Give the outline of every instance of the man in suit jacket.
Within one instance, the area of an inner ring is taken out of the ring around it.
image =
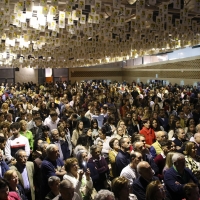
[[[144,200],[146,199],[145,195],[146,193],[146,189],[148,185],[151,181],[158,180],[158,178],[154,176],[154,172],[152,168],[151,167],[148,162],[144,161],[141,161],[137,166],[137,171],[140,175],[133,183],[133,187],[132,185],[133,190],[133,194],[135,194],[136,195],[138,200]]]
[[[34,164],[31,162],[27,161],[27,155],[25,151],[20,149],[20,150],[17,151],[15,155],[16,157],[16,159],[17,163],[10,167],[10,169],[16,170],[17,174],[18,175],[20,184],[23,186],[25,193],[28,199],[29,200],[35,200],[35,190],[33,182],[34,168]]]
[[[62,140],[60,140],[59,135],[59,133],[57,129],[53,129],[52,131],[51,129],[51,134],[52,138],[51,139],[51,143],[56,145],[57,146],[59,150],[60,158],[61,160],[65,160],[69,158],[70,158],[70,151],[68,147],[68,143]]]
[[[192,182],[198,185],[198,181],[196,177],[193,175],[191,170],[185,167],[185,157],[183,154],[179,153],[175,153],[172,157],[172,160],[173,166],[166,171],[164,175],[164,181],[167,191],[167,198],[172,199],[181,200],[186,198],[183,188],[186,183]]]

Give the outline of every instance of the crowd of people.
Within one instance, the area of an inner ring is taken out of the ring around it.
[[[103,81],[84,81],[80,83],[63,82],[47,83],[40,85],[31,83],[1,84],[0,89],[0,200],[123,200],[199,200],[200,168],[200,92],[196,86],[182,86],[169,84],[164,86],[153,83],[146,84],[133,82],[129,84],[125,82],[121,83],[116,82],[107,84]]]

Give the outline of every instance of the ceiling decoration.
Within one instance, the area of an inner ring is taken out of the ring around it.
[[[171,51],[189,46],[194,46],[200,44],[200,0],[168,0],[164,1],[160,0],[78,0],[34,0],[36,1],[28,0],[0,0],[0,38],[0,65],[8,67],[15,67],[52,68],[56,67],[61,68],[82,67],[126,60],[135,58],[139,56],[156,54]]]

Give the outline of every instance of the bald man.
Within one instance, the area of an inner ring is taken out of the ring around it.
[[[137,166],[137,171],[140,175],[133,183],[133,194],[135,194],[136,195],[138,200],[144,200],[146,199],[145,195],[146,193],[146,189],[148,185],[151,181],[158,180],[158,178],[154,176],[154,172],[152,168],[151,167],[148,162],[142,161]]]
[[[142,155],[143,162],[144,161],[148,162],[151,167],[154,171],[156,175],[159,173],[159,169],[155,162],[154,161],[153,157],[152,157],[147,148],[146,149],[143,142],[135,142],[134,145],[134,151],[140,152]]]
[[[161,145],[160,143],[167,140],[167,136],[165,132],[163,131],[157,131],[159,132],[155,132],[156,138],[156,142],[154,142],[150,148],[150,152],[154,159],[157,155],[161,154],[162,150]]]

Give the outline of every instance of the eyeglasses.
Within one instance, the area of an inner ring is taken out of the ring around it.
[[[22,155],[18,157],[23,158],[28,158],[28,156],[24,155],[22,157]]]

